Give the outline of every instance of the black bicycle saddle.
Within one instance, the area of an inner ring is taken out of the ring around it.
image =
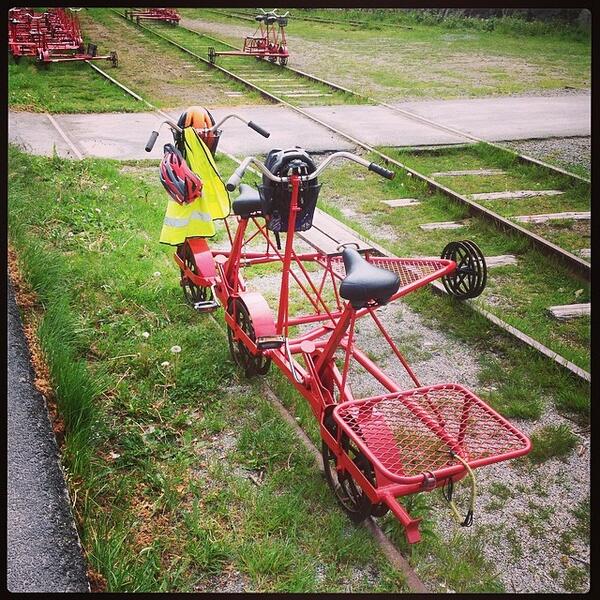
[[[259,216],[255,213],[260,213],[262,207],[261,204],[261,199],[258,190],[257,190],[249,185],[243,183],[239,185],[240,194],[232,203],[232,209],[235,214],[243,218],[247,218],[252,214]]]
[[[346,247],[343,252],[342,257],[346,272],[346,276],[341,283],[339,291],[342,298],[349,300],[354,308],[362,308],[370,301],[374,300],[381,304],[385,304],[389,299],[400,287],[400,279],[397,274],[385,269],[374,266],[362,257],[356,249]]]

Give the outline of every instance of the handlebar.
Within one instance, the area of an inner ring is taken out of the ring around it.
[[[379,165],[375,163],[371,163],[368,167],[369,170],[376,173],[385,178],[392,180],[395,176],[395,172],[390,171]]]
[[[334,153],[325,159],[317,168],[313,173],[300,177],[300,181],[305,182],[314,179],[333,161],[339,158],[343,158],[355,162],[388,179],[393,179],[396,174],[375,163],[370,162],[357,155],[343,151]],[[260,161],[251,156],[245,158],[226,183],[226,187],[228,191],[234,191],[236,187],[240,184],[245,172],[251,163],[269,179],[274,182],[279,183],[285,183],[290,181],[290,177],[280,177],[276,176]]]
[[[277,9],[274,9],[270,11],[265,11],[264,9],[260,8],[259,10],[261,11],[263,15],[273,15],[280,18],[286,17],[290,14],[288,10],[284,15],[278,15],[277,13]]]
[[[257,124],[252,121],[248,121],[236,114],[233,113],[226,116],[210,128],[204,128],[202,132],[212,132],[217,131],[229,118],[236,118],[261,135],[266,138],[270,137],[270,132],[269,132]],[[149,139],[145,147],[146,152],[150,152],[153,148],[158,137],[161,127],[166,124],[174,131],[181,133],[182,129],[173,121],[169,119],[165,119],[160,124],[157,130],[152,131]]]
[[[266,138],[270,137],[270,132],[267,131],[261,127],[257,124],[251,121],[247,122],[248,127],[249,127],[261,135]]]
[[[145,147],[145,151],[150,153],[154,146],[159,134],[159,132],[154,130],[155,131],[152,131],[149,139]]]

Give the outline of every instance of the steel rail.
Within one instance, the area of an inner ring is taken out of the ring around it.
[[[361,26],[365,26],[368,28],[370,24],[366,21],[354,20],[336,20],[316,17],[302,16],[295,14],[292,18],[296,20],[310,21],[320,23],[327,23],[344,25]],[[227,13],[212,9],[206,8],[205,11],[220,15],[254,22],[256,20],[247,13]],[[407,29],[414,29],[410,26],[393,23],[391,24],[386,23],[382,23],[384,26]]]
[[[572,373],[589,382],[591,378],[590,374],[562,356],[546,347],[523,332],[512,326],[491,313],[471,302],[467,304],[474,310],[515,338],[520,342],[529,346],[543,354],[552,360],[557,364],[567,369]],[[374,149],[372,150],[379,155],[387,162],[391,162],[424,179],[432,184],[436,190],[439,185],[434,181],[396,161]],[[391,254],[381,246],[369,239],[350,230],[361,239],[370,244],[381,253],[384,255],[391,256]],[[282,100],[281,103],[289,105],[293,109],[330,129],[334,128],[298,108]],[[167,38],[164,39],[204,62],[211,64],[208,60],[192,52]],[[232,73],[232,77],[245,83],[250,87],[260,89],[236,75]],[[464,198],[465,202],[474,205],[472,206],[486,211],[488,210],[469,200]],[[354,141],[360,146],[365,147],[365,144],[353,138],[349,138],[347,134],[342,133],[340,134]],[[242,162],[235,157],[226,153],[228,157],[238,164]],[[228,71],[216,65],[210,65],[226,73],[230,73]],[[523,229],[517,225],[508,222],[511,228]],[[276,97],[265,91],[268,97],[276,99]],[[338,221],[341,226],[350,229],[342,223]],[[555,246],[561,252],[566,252],[557,246]],[[499,217],[494,213],[490,213],[494,217]],[[146,29],[144,26],[138,25],[137,26]],[[540,239],[549,244],[547,240]],[[150,33],[156,33],[149,29]],[[145,103],[152,106],[146,100]],[[433,286],[436,291],[441,292]],[[448,191],[454,194],[451,189]],[[531,233],[524,230],[527,234]],[[372,148],[367,145],[366,148]],[[115,10],[121,16],[123,16]]]
[[[274,67],[293,72],[300,76],[329,87],[336,91],[346,93],[367,101],[371,104],[381,106],[414,120],[445,132],[460,136],[472,141],[485,144],[501,150],[514,156],[521,162],[536,165],[556,173],[590,184],[591,180],[551,164],[517,152],[503,145],[479,137],[447,125],[439,123],[413,112],[373,98],[317,76],[289,66],[278,67],[274,63]],[[236,50],[241,49],[213,36],[182,26],[185,30],[227,46]]]
[[[530,243],[546,255],[556,258],[588,282],[591,276],[591,265],[581,258],[567,251],[546,239],[481,205],[378,150],[374,147],[335,127],[316,117],[305,110],[281,98],[221,66],[214,63],[158,32],[141,24],[133,23],[115,9],[111,9],[133,25],[146,31],[173,45],[193,57],[227,75],[231,78],[254,90],[275,103],[284,105],[358,146],[377,155],[387,163],[391,163],[427,184],[430,189],[441,193],[453,200],[466,206],[470,213],[492,222],[496,226],[504,230],[511,231],[527,238]],[[184,28],[200,36],[226,43],[206,35]]]

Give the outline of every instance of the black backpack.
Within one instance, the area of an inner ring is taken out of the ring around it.
[[[277,233],[287,231],[292,187],[290,183],[274,183],[263,174],[262,184],[258,187],[262,202],[262,214],[270,217],[267,222],[268,229]],[[279,177],[288,177],[294,170],[302,175],[309,175],[315,171],[316,167],[312,159],[304,149],[298,147],[287,150],[274,149],[269,152],[265,161],[266,167],[275,175]],[[295,231],[306,231],[311,227],[320,187],[316,178],[308,182],[301,182],[299,192],[298,205],[300,209],[296,216]]]

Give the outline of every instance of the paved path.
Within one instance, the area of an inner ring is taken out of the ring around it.
[[[443,124],[448,125],[491,141],[591,135],[591,96],[585,93],[558,97],[513,97],[401,103],[396,105]],[[172,140],[165,126],[152,154],[145,153],[144,147],[150,132],[159,123],[155,113],[54,115],[55,121],[75,146],[77,152],[71,149],[45,114],[11,112],[9,116],[9,140],[34,153],[50,155],[55,145],[58,155],[73,157],[78,153],[87,156],[122,159],[161,158],[163,144]],[[249,130],[236,119],[226,122],[219,150],[240,156],[256,153],[264,153],[274,147],[284,148],[301,145],[310,151],[350,149],[352,144],[288,108],[281,106],[239,107],[236,112],[270,130],[272,134],[268,140]],[[382,106],[349,105],[306,108],[307,112],[372,145],[411,146],[460,143],[464,138],[424,125]],[[217,119],[231,111],[226,107],[212,111]],[[168,113],[176,119],[181,110]]]
[[[7,587],[12,592],[89,592],[86,568],[74,523],[54,435],[52,431],[44,399],[34,386],[29,353],[12,289],[8,289],[8,452],[7,571]]]

